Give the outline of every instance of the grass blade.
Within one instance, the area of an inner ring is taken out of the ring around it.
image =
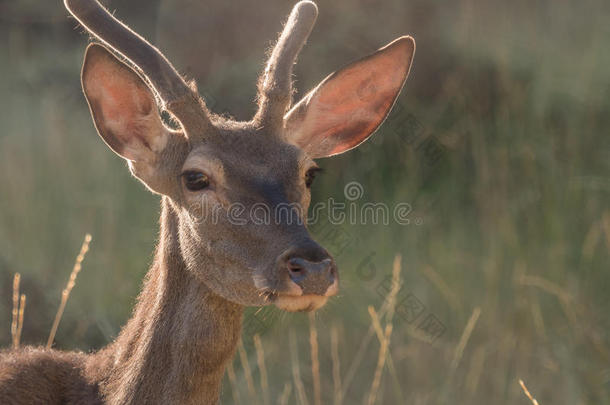
[[[91,234],[86,234],[80,251],[76,259],[68,282],[65,289],[62,292],[61,301],[52,326],[46,345],[47,350],[51,348],[61,319],[71,291],[75,285],[75,282],[78,274],[81,270],[84,258],[89,249],[89,245],[92,239]]]

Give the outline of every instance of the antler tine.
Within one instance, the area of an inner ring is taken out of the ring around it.
[[[165,109],[173,114],[181,123],[185,131],[204,132],[211,124],[206,106],[196,93],[188,86],[184,80],[162,53],[147,41],[109,13],[97,0],[64,0],[64,4],[70,13],[91,33],[114,50],[130,61],[147,79],[151,88],[157,93]]]
[[[318,14],[317,6],[312,1],[301,1],[295,5],[286,23],[283,31],[271,54],[264,73],[259,82],[259,109],[253,120],[265,127],[276,127],[282,125],[283,117],[291,104],[292,94],[292,68],[297,56],[307,39],[312,29]]]

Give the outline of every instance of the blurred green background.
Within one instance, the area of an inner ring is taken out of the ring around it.
[[[325,170],[314,189],[314,201],[344,200],[343,187],[355,180],[365,189],[361,202],[409,203],[409,225],[316,225],[312,230],[337,256],[343,282],[341,295],[315,315],[319,337],[323,403],[332,403],[333,392],[329,329],[338,329],[342,375],[346,375],[371,322],[366,306],[381,306],[383,288],[396,253],[401,253],[404,284],[399,296],[425,307],[418,319],[407,308],[395,316],[390,354],[396,374],[385,370],[377,404],[528,404],[517,380],[522,378],[541,404],[610,404],[610,73],[610,2],[603,0],[514,1],[319,0],[320,17],[296,68],[297,87],[302,95],[331,71],[382,46],[401,34],[414,35],[418,47],[410,78],[391,117],[370,142],[352,153],[319,162]],[[55,347],[90,351],[110,342],[128,317],[154,249],[160,200],[131,177],[125,165],[97,136],[80,89],[79,72],[87,37],[58,1],[2,0],[0,4],[0,326],[0,347],[10,343],[11,280],[14,272],[22,273],[22,292],[28,295],[22,341],[27,344],[44,344],[82,238],[88,231],[94,238],[61,323]],[[247,120],[254,112],[255,83],[268,51],[292,5],[293,1],[133,0],[105,2],[118,16],[159,46],[181,71],[197,81],[213,110]],[[262,333],[273,403],[292,378],[288,350],[289,330],[296,330],[304,388],[312,401],[307,316],[266,309],[258,313],[248,310],[244,338],[255,380],[259,375],[249,333]],[[372,339],[355,374],[344,403],[360,403],[370,389],[380,344]],[[236,357],[235,366],[243,403],[256,403],[248,394],[242,365]],[[421,323],[430,315],[438,322],[434,340]],[[223,388],[222,404],[234,402],[228,381]],[[470,318],[473,333],[463,333]]]

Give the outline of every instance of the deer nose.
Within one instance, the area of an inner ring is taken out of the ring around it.
[[[331,258],[327,258],[321,261],[313,262],[300,257],[292,257],[287,260],[286,265],[290,279],[301,288],[304,294],[325,295],[329,289],[336,281],[336,266]]]

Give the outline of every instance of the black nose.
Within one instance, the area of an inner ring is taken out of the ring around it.
[[[305,259],[301,257],[292,257],[287,260],[286,264],[290,279],[302,289],[304,294],[324,295],[330,286],[335,282],[336,276],[335,264],[331,258],[326,258],[320,261],[314,262]]]

